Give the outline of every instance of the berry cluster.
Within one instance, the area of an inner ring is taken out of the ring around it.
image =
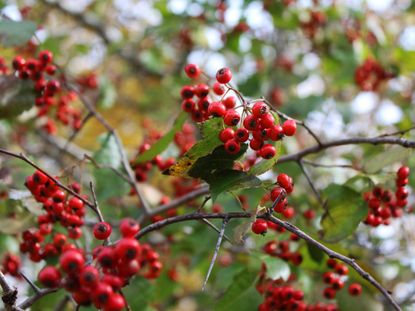
[[[278,240],[280,241],[275,240],[267,242],[263,247],[263,251],[270,256],[277,257],[285,261],[290,262],[294,265],[297,266],[301,264],[303,260],[302,255],[297,251],[293,251],[291,250],[297,248],[297,246],[299,239],[298,235],[291,234],[289,238],[285,240]],[[281,232],[285,232],[285,229],[276,225],[272,223],[274,230]]]
[[[345,285],[345,280],[349,272],[348,267],[336,261],[335,259],[329,258],[326,265],[334,271],[328,271],[324,273],[322,277],[324,283],[328,285],[323,292],[323,296],[327,299],[334,299],[336,295],[337,291],[341,290]],[[356,283],[352,283],[348,289],[349,294],[353,296],[357,296],[361,294],[362,288],[360,284]]]
[[[80,227],[84,224],[85,206],[82,200],[74,196],[68,196],[64,191],[60,189],[56,183],[43,173],[37,170],[34,174],[26,178],[25,185],[31,192],[37,202],[42,203],[43,209],[46,213],[38,216],[37,220],[38,226],[38,230],[27,230],[22,233],[23,240],[20,245],[20,250],[24,253],[29,253],[31,260],[37,262],[48,257],[55,256],[63,252],[68,245],[66,235],[54,230],[54,225],[58,223],[67,229],[68,237],[72,239],[78,239],[83,235]],[[72,187],[74,191],[79,193],[80,188],[78,184],[74,183]],[[50,235],[50,242],[46,242],[46,237]]]
[[[365,224],[376,227],[382,224],[385,225],[389,225],[392,217],[397,218],[401,217],[403,213],[403,210],[408,204],[407,198],[409,193],[407,188],[405,187],[408,183],[408,179],[410,171],[409,167],[403,166],[399,168],[396,174],[396,190],[394,194],[392,190],[384,189],[380,187],[376,187],[370,192],[364,194],[364,199],[367,203],[369,210],[368,215],[365,221]]]
[[[10,253],[6,253],[3,258],[1,271],[5,274],[9,274],[12,276],[16,277],[20,277],[19,271],[21,265],[21,261],[19,257]]]
[[[374,59],[368,57],[361,65],[356,68],[354,77],[357,85],[364,91],[377,91],[383,82],[385,82],[390,79],[394,77],[394,74],[385,70],[380,63],[379,63]]]
[[[219,138],[224,144],[225,150],[230,154],[237,154],[241,148],[241,144],[249,141],[249,145],[252,150],[256,151],[259,156],[265,159],[269,159],[275,156],[276,152],[275,147],[266,141],[277,141],[281,139],[285,136],[293,136],[296,131],[296,124],[294,120],[287,120],[281,125],[277,124],[274,115],[270,112],[269,107],[265,102],[260,101],[254,103],[252,107],[249,106],[250,102],[243,101],[242,107],[243,109],[242,114],[237,111],[236,107],[237,99],[233,96],[224,96],[231,90],[236,91],[228,85],[232,78],[232,73],[230,69],[225,67],[217,71],[216,76],[217,81],[212,88],[215,95],[222,96],[219,101],[212,101],[209,96],[210,89],[208,85],[202,83],[194,86],[184,86],[181,91],[182,100],[182,109],[191,114],[193,120],[197,122],[202,122],[212,117],[221,117],[226,127],[219,133]],[[191,78],[195,79],[199,77],[202,71],[196,64],[188,64],[185,68],[186,74]],[[196,95],[197,101],[193,100]],[[236,92],[240,97],[240,93]]]
[[[257,291],[264,296],[264,300],[258,307],[258,311],[280,311],[285,310],[308,311],[339,311],[338,307],[334,304],[322,304],[324,303],[307,304],[304,300],[304,295],[303,291],[295,289],[290,283],[294,282],[296,279],[295,275],[291,275],[285,283],[282,279],[274,280],[270,280],[265,277],[266,266],[262,270],[259,281],[256,287]]]
[[[318,29],[323,27],[326,23],[326,18],[327,20],[325,13],[320,11],[310,11],[309,13],[309,17],[307,21],[301,22],[301,27],[303,31],[306,36],[312,39],[314,38]]]

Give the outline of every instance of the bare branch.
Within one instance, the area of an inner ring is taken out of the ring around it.
[[[206,290],[205,289],[212,270],[218,254],[219,252],[220,246],[222,242],[224,235],[226,226],[229,220],[228,218],[224,218],[222,224],[222,225],[218,238],[214,253],[211,261],[209,267],[207,274],[202,287],[202,291]]]
[[[4,304],[5,308],[5,310],[10,311],[15,311],[16,309],[15,305],[17,298],[17,293],[18,293],[16,288],[12,288],[8,283],[6,279],[4,274],[3,274],[0,269],[0,285],[2,289],[2,300]]]
[[[19,305],[18,308],[23,310],[28,308],[32,306],[36,301],[47,295],[51,293],[53,293],[59,290],[59,288],[48,288],[44,289],[40,289],[40,291],[32,296],[28,298]]]
[[[326,204],[323,200],[320,193],[316,188],[308,173],[303,164],[301,160],[297,162],[300,167],[301,170],[306,178],[306,179],[316,198],[320,205],[326,210]]]

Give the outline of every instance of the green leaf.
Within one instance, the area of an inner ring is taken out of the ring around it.
[[[188,115],[182,111],[176,119],[172,128],[164,136],[151,146],[151,148],[145,152],[139,155],[136,160],[136,163],[141,163],[149,161],[159,154],[161,154],[168,146],[174,138],[175,134],[181,130],[186,119]]]
[[[368,173],[376,173],[388,166],[395,163],[403,161],[410,157],[411,152],[411,148],[406,148],[399,146],[393,146],[372,157],[364,163],[364,170]]]
[[[290,268],[288,264],[284,261],[278,258],[273,257],[269,256],[264,256],[263,260],[266,265],[267,268],[266,273],[267,277],[273,279],[271,280],[283,279],[284,281],[288,280],[289,277],[291,272],[290,273]]]
[[[95,179],[97,196],[99,200],[105,200],[112,197],[126,195],[129,190],[129,184],[119,176],[110,168],[94,168],[93,173]],[[121,167],[122,158],[118,149],[114,136],[110,134],[106,134],[105,136],[100,138],[101,144],[101,148],[95,153],[94,158],[97,163],[117,169]]]
[[[8,85],[7,89],[2,92],[0,100],[0,119],[10,119],[15,117],[19,115],[26,110],[30,109],[33,105],[35,99],[33,91],[33,86],[31,82],[27,81],[22,81],[11,79],[6,77],[2,78],[0,82]]]
[[[100,78],[99,89],[99,93],[98,106],[103,108],[106,109],[110,108],[114,105],[117,95],[116,89],[109,79],[105,77]]]
[[[317,263],[321,263],[325,256],[325,254],[318,248],[312,244],[308,243],[306,244],[308,253],[313,261]]]
[[[4,20],[0,20],[0,44],[7,47],[22,45],[29,41],[34,34],[36,29],[36,25],[30,21],[20,21]]]
[[[254,287],[258,276],[258,273],[255,271],[250,271],[247,269],[245,269],[234,277],[233,281],[223,296],[218,302],[215,307],[214,311],[219,311],[236,310],[231,307]]]
[[[125,296],[132,310],[144,310],[153,297],[155,292],[155,288],[154,284],[152,284],[146,279],[142,277],[136,277],[131,280],[129,286],[127,286],[123,289],[123,293]]]
[[[238,189],[251,188],[258,187],[262,185],[261,180],[255,176],[247,174],[246,172],[235,170],[221,170],[211,175],[211,177],[206,181],[209,183],[212,200],[215,201],[219,194],[225,191],[230,191]]]
[[[223,129],[223,118],[213,118],[203,123],[201,131],[203,138],[198,142],[184,155],[177,161],[177,163],[164,172],[164,174],[181,177],[188,177],[188,172],[189,170],[197,160],[197,159],[206,155],[210,153],[217,147],[222,144],[218,136],[220,131]]]
[[[332,184],[323,191],[328,200],[328,213],[321,219],[322,233],[322,238],[329,243],[337,242],[351,235],[356,229],[358,225],[367,215],[368,209],[360,193],[344,185]]]

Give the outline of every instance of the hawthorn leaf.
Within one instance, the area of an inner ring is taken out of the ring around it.
[[[337,242],[349,236],[354,232],[361,221],[367,216],[368,210],[367,206],[362,198],[360,193],[345,185],[332,184],[324,190],[324,194],[328,201],[328,213],[322,218],[321,223],[322,228],[321,235],[323,240],[330,243]]]
[[[2,90],[2,94],[0,96],[0,119],[11,119],[18,116],[23,112],[31,108],[34,104],[35,98],[34,96],[32,83],[29,81],[21,81],[8,78],[4,78],[6,79],[1,79],[1,83],[7,84],[7,90]]]
[[[0,44],[7,47],[17,46],[22,45],[26,43],[31,39],[35,32],[37,26],[33,22],[29,21],[20,21],[6,20],[2,19],[4,20],[0,20]]]
[[[287,281],[291,273],[289,265],[284,261],[278,258],[269,256],[264,256],[263,258],[263,262],[265,263],[267,268],[266,273],[267,277],[271,278],[273,280],[282,279],[285,281]]]
[[[181,130],[186,119],[188,115],[184,112],[181,112],[176,119],[172,128],[161,138],[155,143],[151,147],[151,148],[138,156],[135,162],[138,163],[143,163],[152,160],[156,156],[164,151],[173,140],[176,133]]]
[[[365,162],[363,167],[366,172],[370,174],[371,173],[376,173],[388,166],[395,163],[399,162],[403,162],[404,160],[408,159],[411,154],[411,149],[396,145],[392,147],[382,151],[382,152],[375,155],[366,161]]]

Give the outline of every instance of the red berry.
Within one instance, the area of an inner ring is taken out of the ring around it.
[[[291,193],[293,189],[293,185],[292,178],[287,175],[287,174],[282,173],[277,176],[277,181],[280,186],[284,188],[287,192],[287,193]]]
[[[59,203],[64,201],[65,199],[65,193],[61,190],[60,189],[56,190],[52,195],[52,198],[54,202]]]
[[[219,139],[224,143],[225,143],[230,140],[234,138],[235,137],[235,133],[233,129],[231,128],[226,128],[222,130],[219,135]]]
[[[68,202],[68,206],[70,209],[75,211],[78,210],[82,209],[84,206],[84,204],[82,200],[76,197],[72,197]]]
[[[126,262],[131,261],[137,258],[137,257],[140,253],[140,246],[138,242],[138,241],[133,238],[123,238],[116,244],[115,249],[116,254],[119,259]]]
[[[252,224],[251,228],[254,233],[259,234],[264,234],[267,232],[268,226],[267,221],[263,219],[258,219]]]
[[[256,151],[260,150],[263,145],[263,141],[262,140],[258,140],[254,138],[252,140],[251,138],[250,145],[249,143],[251,149],[255,150]]]
[[[288,219],[290,219],[294,217],[295,215],[295,211],[293,207],[289,207],[285,208],[282,212],[283,216]]]
[[[125,218],[121,220],[120,225],[120,231],[122,236],[125,237],[133,237],[139,232],[140,228],[140,226],[134,219],[130,218]]]
[[[100,240],[104,240],[108,238],[110,235],[112,231],[112,228],[110,224],[106,222],[99,222],[95,224],[93,229],[93,233],[96,239]]]
[[[80,271],[84,264],[84,258],[82,254],[78,251],[74,250],[68,250],[62,254],[59,260],[59,263],[62,270],[66,272],[71,274],[76,273]]]
[[[259,151],[260,156],[265,159],[270,159],[274,157],[276,153],[276,150],[274,146],[270,144],[265,144]]]
[[[239,123],[240,119],[240,114],[236,111],[232,109],[228,110],[227,110],[224,117],[224,123],[229,126],[235,126]]]
[[[323,275],[323,282],[327,284],[331,284],[335,279],[335,276],[333,272],[325,272]]]
[[[396,195],[397,200],[404,200],[408,197],[409,193],[408,189],[403,187],[399,187],[399,189],[398,187],[395,193],[395,197]]]
[[[315,217],[315,211],[310,209],[309,209],[305,211],[304,212],[303,214],[304,218],[305,218],[309,220],[314,219]]]
[[[52,52],[51,52],[47,50],[42,50],[44,51],[39,52],[38,59],[39,59],[41,63],[46,64],[52,62],[53,56]]]
[[[122,295],[117,293],[113,293],[109,298],[109,299],[104,306],[103,311],[121,311],[125,306],[125,301]]]
[[[100,265],[104,268],[112,268],[116,265],[117,261],[117,255],[114,249],[109,247],[105,247],[101,249],[94,249],[100,252],[95,253],[95,254]]]
[[[208,98],[204,97],[205,98],[201,98],[197,103],[197,106],[200,111],[205,112],[203,111],[208,111],[208,109],[210,105],[210,100]]]
[[[293,136],[296,132],[296,122],[293,120],[287,120],[283,123],[282,127],[284,135],[289,136]]]
[[[247,115],[243,121],[243,126],[249,131],[253,131],[257,129],[258,129],[258,119],[252,115]]]
[[[332,288],[336,290],[339,290],[343,288],[344,287],[344,283],[340,278],[336,278],[338,279],[333,280],[332,284]]]
[[[219,83],[224,84],[229,83],[232,78],[232,73],[230,69],[226,67],[219,69],[216,74],[216,79]]]
[[[187,64],[184,69],[188,77],[193,79],[198,77],[200,75],[201,71],[201,69],[195,64]]]
[[[183,86],[181,90],[181,97],[184,99],[189,99],[193,97],[194,95],[194,88],[191,86]]]
[[[240,128],[236,130],[235,135],[235,140],[239,142],[246,142],[249,138],[249,133],[247,129],[243,128]]]
[[[98,271],[95,267],[91,266],[87,266],[82,269],[79,279],[81,285],[87,287],[91,288],[97,285],[100,276]]]
[[[209,86],[205,84],[200,84],[196,86],[195,91],[196,95],[200,98],[205,98],[209,93]]]
[[[408,178],[410,171],[409,167],[405,166],[401,166],[397,172],[397,175],[398,179],[404,179]]]
[[[105,283],[101,282],[92,290],[92,299],[94,303],[97,308],[101,308],[104,306],[109,302],[110,298],[114,293],[111,286]]]
[[[261,121],[260,123],[263,128],[271,128],[274,124],[275,120],[272,114],[270,113],[266,113],[261,117]]]
[[[56,72],[56,68],[57,70],[56,66],[52,65],[47,65],[45,69],[46,73],[50,75],[54,75]]]
[[[12,65],[15,70],[20,70],[25,66],[26,62],[24,58],[23,57],[18,55],[19,56],[15,56],[12,62]]]
[[[240,145],[235,139],[231,139],[226,142],[224,146],[226,151],[230,154],[237,154],[240,150]]]
[[[350,285],[348,289],[349,294],[353,296],[357,296],[361,294],[362,290],[362,289],[361,285],[357,283],[354,283]]]
[[[263,118],[261,117],[268,113],[269,109],[267,105],[263,102],[257,102],[253,105],[252,110],[252,114],[257,118]]]
[[[226,109],[224,105],[220,102],[214,102],[210,104],[208,110],[208,114],[215,117],[222,117],[225,115],[226,111]]]
[[[331,288],[332,287],[328,287],[324,289],[323,294],[326,299],[334,299],[336,295],[336,293],[335,289]]]
[[[196,104],[195,103],[192,99],[189,98],[184,100],[183,101],[181,106],[182,110],[183,110],[187,112],[193,112],[195,109]]]
[[[236,103],[236,98],[233,96],[229,96],[225,98],[222,101],[222,102],[228,110],[229,109],[233,109],[235,107]]]
[[[224,94],[226,90],[225,86],[217,82],[215,83],[214,83],[213,87],[212,87],[215,94],[220,96]]]
[[[328,258],[330,259],[327,259],[326,263],[329,268],[333,268],[337,265],[337,261],[333,258]]]
[[[347,275],[349,271],[347,266],[346,266],[342,264],[338,264],[335,266],[335,270],[337,274],[342,275]]]
[[[57,287],[59,284],[61,279],[61,275],[59,271],[54,267],[50,266],[46,266],[39,272],[38,276],[38,280],[45,286],[51,288]]]

